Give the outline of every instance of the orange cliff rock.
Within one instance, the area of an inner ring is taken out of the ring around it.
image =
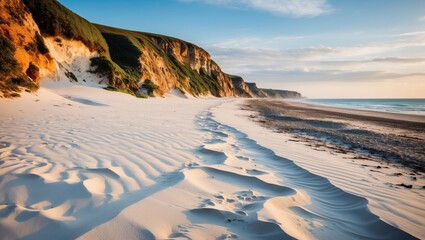
[[[52,59],[45,48],[44,41],[40,34],[39,28],[33,19],[31,14],[21,0],[0,0],[0,35],[8,39],[16,48],[14,56],[21,69],[10,76],[2,76],[6,78],[17,76],[28,72],[32,80],[37,84],[38,84],[41,75],[54,71],[54,65]],[[30,64],[38,68],[41,74],[36,75],[32,74],[30,67]]]

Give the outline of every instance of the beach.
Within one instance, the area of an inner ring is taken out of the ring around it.
[[[291,133],[306,141],[310,141],[316,149],[327,148],[339,152],[356,154],[355,159],[374,159],[400,165],[411,168],[413,172],[425,172],[425,116],[351,109],[343,108],[337,108],[291,101],[270,101],[252,100],[245,106],[250,109],[258,111],[261,117],[261,123],[265,126],[280,132]]]
[[[1,99],[0,162],[0,225],[1,239],[254,239],[407,239],[424,238],[425,210],[423,206],[425,181],[419,168],[404,168],[398,163],[394,165],[375,160],[355,159],[355,153],[316,149],[293,134],[271,128],[249,100],[240,98],[189,98],[172,92],[166,98],[138,99],[126,94],[106,91],[102,88],[75,86],[43,87],[35,94],[24,93],[21,99]],[[412,184],[412,188],[397,186],[401,183]]]

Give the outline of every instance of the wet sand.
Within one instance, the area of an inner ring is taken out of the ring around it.
[[[316,149],[326,148],[339,153],[352,153],[356,159],[367,159],[387,162],[393,164],[397,164],[416,172],[425,173],[425,116],[358,110],[335,108],[311,104],[278,100],[250,100],[244,107],[258,112],[259,116],[251,115],[264,126],[279,132],[291,133],[299,141],[305,141],[312,147]]]

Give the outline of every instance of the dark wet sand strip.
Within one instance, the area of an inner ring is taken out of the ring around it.
[[[276,131],[290,133],[301,141],[307,141],[312,147],[317,148],[325,147],[339,153],[353,153],[358,158],[384,161],[399,164],[410,169],[414,172],[425,172],[425,116],[400,114],[335,108],[280,100],[251,100],[243,107],[258,112],[259,116],[251,116],[263,125]]]

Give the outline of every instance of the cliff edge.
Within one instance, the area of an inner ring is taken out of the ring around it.
[[[253,97],[267,97],[268,95],[250,83],[245,83],[241,77],[229,75],[223,72],[218,64],[213,61],[209,53],[200,47],[188,42],[175,38],[156,34],[125,30],[91,23],[68,9],[55,0],[0,0],[0,45],[2,52],[0,59],[0,97],[17,97],[22,90],[32,92],[37,90],[41,79],[62,81],[66,79],[76,84],[102,86],[108,90],[124,92],[140,97],[161,96],[173,89],[177,89],[182,93],[195,96],[207,96],[226,97],[230,96]],[[281,93],[272,96],[283,96]]]

